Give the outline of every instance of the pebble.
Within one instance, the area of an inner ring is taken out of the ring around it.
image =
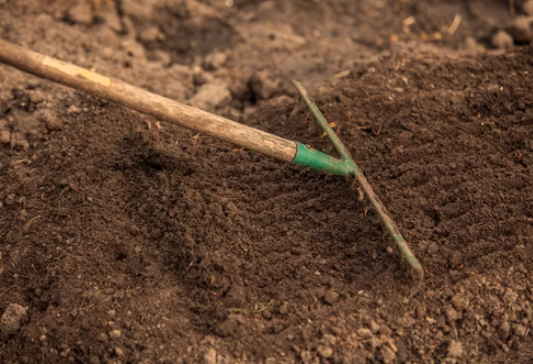
[[[272,357],[268,357],[270,358],[266,358],[264,363],[267,364],[276,364],[276,359]]]
[[[521,338],[526,334],[526,327],[520,324],[517,324],[513,325],[514,334],[515,334]]]
[[[115,316],[116,312],[113,308],[112,310],[110,310],[107,312],[108,316],[113,317]]]
[[[77,5],[70,9],[67,14],[69,19],[74,22],[88,25],[92,23],[93,15],[91,10],[91,6],[89,2],[84,0],[81,0]]]
[[[265,310],[264,312],[263,310],[262,316],[267,320],[268,320],[272,319],[273,315],[271,311],[269,310]]]
[[[502,49],[508,49],[512,48],[513,44],[513,39],[511,35],[505,31],[504,30],[500,30],[492,36],[491,43],[495,48]]]
[[[48,130],[48,131],[52,132],[56,131],[60,131],[62,129],[61,125],[57,120],[55,117],[50,117],[45,121],[45,125]]]
[[[467,298],[461,295],[456,295],[451,299],[453,306],[454,306],[456,310],[465,310],[468,306],[469,303]]]
[[[459,358],[462,356],[463,352],[463,350],[462,343],[455,341],[450,341],[448,348],[448,357],[453,358]]]
[[[215,349],[214,348],[210,348],[204,355],[204,364],[217,364],[217,353]]]
[[[67,113],[70,114],[80,113],[81,111],[81,109],[77,107],[77,106],[73,104],[74,105],[72,105],[67,109]]]
[[[11,140],[11,132],[7,130],[2,130],[0,133],[0,142],[4,144],[9,144]]]
[[[108,336],[107,334],[103,333],[102,333],[98,336],[97,340],[103,342],[107,341],[109,337]]]
[[[326,359],[330,358],[333,354],[333,350],[330,346],[322,345],[323,346],[319,346],[317,350],[318,354],[323,358]]]
[[[533,0],[528,0],[523,3],[522,8],[525,14],[532,16],[533,16]]]
[[[90,357],[90,364],[100,364],[101,362],[99,358],[96,356],[94,355]]]
[[[369,339],[373,337],[373,335],[372,333],[369,329],[363,328],[356,330],[357,335],[363,339]]]
[[[20,305],[16,304],[10,304],[7,308],[3,314],[0,319],[0,332],[3,336],[7,336],[15,334],[22,326],[23,321],[26,317],[26,312],[25,308]]]
[[[329,305],[333,305],[338,299],[339,295],[335,292],[330,290],[331,291],[326,292],[323,299],[324,303],[328,304]]]
[[[118,356],[124,356],[124,352],[121,348],[117,347],[113,350],[115,350],[115,354]]]
[[[508,27],[508,31],[515,41],[519,43],[529,43],[532,38],[532,33],[530,27],[530,23],[531,21],[529,17],[525,16],[517,16],[511,23]]]
[[[122,331],[114,329],[116,330],[112,330],[109,334],[109,337],[116,339],[116,338],[120,338],[121,336],[121,332]]]
[[[452,307],[448,307],[445,312],[447,321],[448,323],[452,323],[456,321],[457,319],[457,311]]]
[[[381,358],[384,364],[389,364],[394,362],[396,354],[386,345],[383,345],[380,350],[380,352]]]

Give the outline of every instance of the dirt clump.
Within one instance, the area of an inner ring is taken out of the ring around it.
[[[165,96],[215,112],[245,124],[334,153],[331,144],[320,134],[312,133],[311,119],[290,85],[291,77],[301,79],[392,215],[424,267],[427,280],[414,297],[406,267],[375,214],[346,179],[299,168],[142,115],[102,100],[0,66],[0,303],[2,338],[0,361],[27,363],[232,363],[527,363],[531,362],[533,215],[532,191],[533,133],[533,48],[508,48],[508,38],[496,55],[480,49],[515,16],[505,11],[508,2],[444,1],[400,2],[400,8],[382,1],[342,2],[235,1],[231,7],[221,2],[201,1],[56,2],[46,7],[30,0],[22,3],[0,2],[0,26],[3,38],[117,78]],[[438,31],[446,34],[437,47],[418,37]],[[443,31],[458,14],[462,23],[452,35]],[[79,4],[89,4],[91,19],[80,18]],[[404,33],[401,20],[411,16],[418,20]],[[466,37],[470,37],[476,57],[462,49]]]

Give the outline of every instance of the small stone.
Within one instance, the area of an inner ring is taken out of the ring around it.
[[[369,329],[363,328],[356,330],[357,335],[363,339],[369,339],[373,337],[373,335],[372,333]]]
[[[513,326],[514,334],[520,337],[520,338],[524,337],[527,331],[526,327],[520,324],[516,324],[514,325]]]
[[[532,39],[532,32],[530,27],[531,19],[526,16],[518,16],[508,25],[507,30],[514,40],[518,43],[529,43]]]
[[[224,208],[227,213],[233,212],[237,212],[238,210],[238,209],[234,203],[230,201],[230,202],[227,203]]]
[[[0,142],[4,144],[10,144],[11,138],[11,132],[7,130],[2,130],[0,133]]]
[[[501,30],[494,34],[491,40],[491,44],[496,48],[501,49],[508,49],[512,48],[513,44],[513,39],[511,35],[505,31]]]
[[[109,337],[116,339],[116,338],[120,338],[121,336],[121,331],[116,329],[114,330],[113,330],[109,333]]]
[[[343,332],[343,330],[339,327],[332,327],[331,330],[333,334],[333,335],[338,336],[336,337],[342,336]]]
[[[80,113],[81,111],[76,105],[72,105],[67,109],[67,113],[70,114]]]
[[[448,307],[445,312],[447,321],[449,323],[455,322],[457,319],[457,311],[452,307]]]
[[[116,312],[113,308],[111,311],[110,309],[107,313],[108,316],[113,317],[115,316]]]
[[[97,340],[102,342],[106,342],[108,339],[109,338],[107,334],[103,333],[102,333],[98,336]]]
[[[120,357],[120,356],[124,356],[124,352],[121,348],[117,347],[113,350],[115,350],[115,354]]]
[[[264,363],[267,364],[276,364],[276,359],[272,357],[268,357],[270,358],[266,358]]]
[[[309,351],[302,350],[300,353],[300,358],[304,364],[309,364],[317,362],[318,364],[318,358],[314,357],[312,353]],[[314,360],[315,359],[317,360]]]
[[[335,292],[330,290],[331,291],[326,292],[325,297],[324,295],[323,300],[326,304],[330,305],[333,305],[338,299],[339,295]]]
[[[317,350],[318,354],[323,358],[326,359],[330,358],[333,354],[333,349],[329,346],[321,345],[323,346],[319,346]]]
[[[114,289],[112,288],[107,288],[103,289],[104,294],[109,295],[113,294],[114,293]]]
[[[42,341],[46,341],[47,338],[45,334],[43,334],[39,336],[39,340]]]
[[[528,0],[523,3],[522,8],[525,14],[532,16],[533,16],[533,0]]]
[[[45,120],[45,125],[48,130],[48,131],[52,132],[56,131],[60,131],[62,129],[60,124],[55,117],[48,117],[46,121]]]
[[[273,316],[272,312],[270,310],[266,310],[262,312],[262,316],[267,320],[271,320]]]
[[[379,323],[378,325],[374,320],[371,320],[369,326],[370,326],[370,330],[375,334],[379,331],[380,327]]]
[[[100,364],[101,362],[99,358],[96,356],[94,355],[90,357],[90,364]]]
[[[0,334],[3,336],[8,337],[18,332],[22,326],[23,321],[26,317],[26,312],[25,308],[17,304],[10,304],[7,308],[3,314],[0,319]]]
[[[380,352],[381,360],[382,360],[384,364],[388,364],[393,363],[394,359],[395,361],[395,354],[387,345],[383,345],[380,350]]]
[[[462,343],[455,341],[450,341],[448,348],[448,357],[453,358],[459,358],[462,356],[463,352],[463,350]]]
[[[109,28],[118,33],[122,31],[122,25],[121,20],[119,15],[114,7],[111,7],[99,15]]]
[[[215,349],[214,348],[210,348],[204,355],[204,364],[217,364],[217,353]]]
[[[220,52],[215,52],[208,55],[205,60],[205,64],[207,68],[213,69],[215,70],[221,68],[227,61],[228,56],[224,53]]]
[[[456,310],[464,310],[468,307],[469,303],[469,302],[467,298],[461,295],[456,295],[451,299],[453,306],[454,306]]]
[[[93,16],[90,3],[86,1],[82,0],[75,6],[69,10],[67,14],[69,19],[74,22],[83,24],[87,25],[92,24]]]

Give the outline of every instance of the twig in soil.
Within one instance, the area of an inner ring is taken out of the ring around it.
[[[274,302],[274,301],[272,298],[269,303],[267,305],[260,309],[255,311],[249,311],[249,313],[254,314],[260,313],[266,310],[272,306]]]
[[[253,314],[257,314],[262,312],[266,310],[272,306],[274,302],[274,301],[272,298],[269,303],[265,306],[264,307],[257,310],[248,310],[248,313]],[[239,313],[243,311],[242,309],[236,308],[230,308],[228,309],[232,312]]]
[[[453,35],[457,30],[462,19],[460,15],[458,14],[456,14],[453,21],[452,22],[446,31],[448,35]]]
[[[338,73],[331,77],[334,79],[338,79],[343,78],[349,75],[351,71],[352,70],[346,70]]]
[[[38,215],[30,219],[24,224],[23,229],[25,229],[25,230],[29,228],[29,227],[33,222],[41,217],[41,215]]]

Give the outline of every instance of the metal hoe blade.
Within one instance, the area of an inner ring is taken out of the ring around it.
[[[410,249],[407,243],[400,233],[385,207],[368,182],[361,171],[348,152],[343,144],[332,129],[319,109],[309,96],[308,92],[302,84],[294,80],[294,85],[307,105],[314,118],[320,125],[342,157],[342,161],[345,163],[347,168],[351,170],[351,174],[355,177],[360,187],[367,197],[378,214],[383,224],[410,267],[411,271],[411,277],[417,282],[421,283],[424,276],[424,272],[419,262]]]

